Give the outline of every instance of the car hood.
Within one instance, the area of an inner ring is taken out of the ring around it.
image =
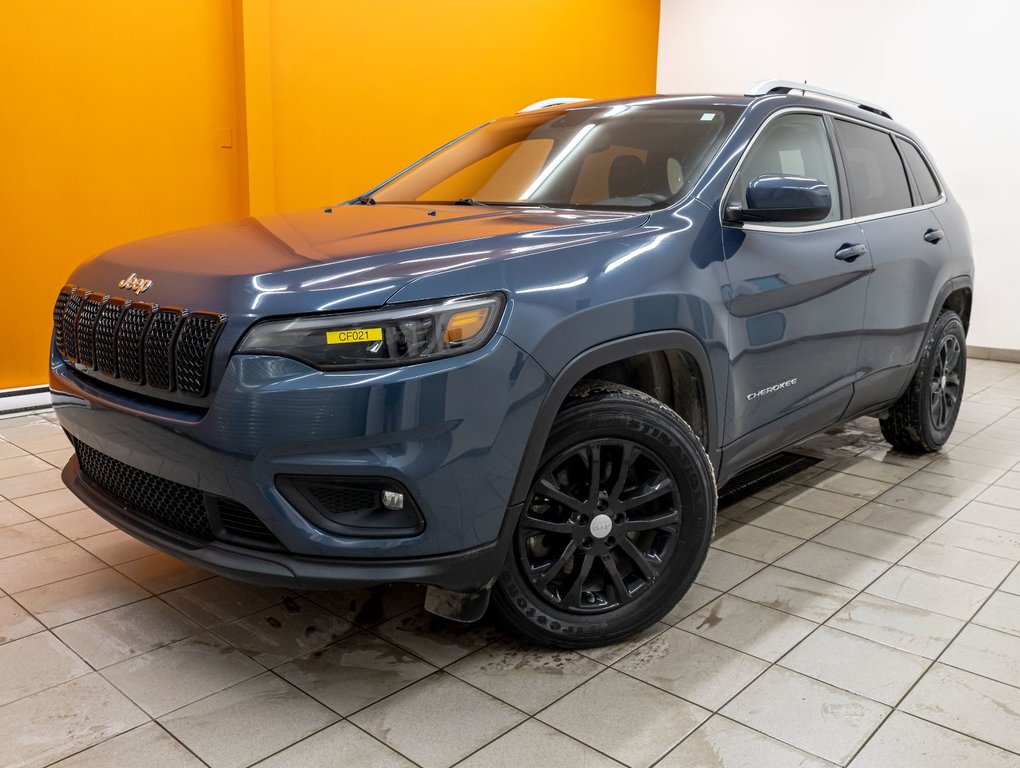
[[[379,306],[414,279],[496,259],[503,259],[600,238],[637,227],[646,219],[645,213],[597,212],[504,207],[397,205],[342,205],[335,208],[244,219],[150,238],[115,248],[80,266],[68,282],[88,289],[159,304],[254,317]],[[138,296],[118,285],[132,274],[152,285]]]

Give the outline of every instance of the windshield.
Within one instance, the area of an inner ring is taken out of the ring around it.
[[[373,193],[375,203],[530,205],[588,209],[649,209],[679,198],[695,182],[734,121],[739,108],[655,103],[647,105],[622,105],[555,112],[526,113],[492,122],[425,160]]]

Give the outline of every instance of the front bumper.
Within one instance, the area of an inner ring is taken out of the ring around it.
[[[69,434],[101,453],[149,474],[244,504],[283,545],[275,552],[224,541],[201,541],[136,514],[81,472],[76,457],[65,467],[64,482],[86,504],[115,525],[151,545],[207,569],[243,580],[304,588],[347,587],[400,581],[432,584],[454,590],[469,590],[490,582],[502,565],[501,533],[507,520],[511,491],[540,402],[550,383],[544,370],[512,343],[499,335],[484,350],[454,358],[384,371],[320,372],[295,361],[267,356],[232,357],[208,410],[200,414],[102,386],[72,370],[54,354],[51,375],[55,412]],[[404,538],[363,538],[337,535],[316,527],[284,499],[274,483],[278,475],[388,478],[403,483],[419,506],[426,522],[422,533]]]
[[[405,582],[434,585],[454,591],[471,591],[491,582],[506,554],[499,541],[466,551],[421,558],[367,560],[323,557],[301,557],[286,553],[252,550],[220,542],[203,542],[169,531],[125,510],[114,500],[106,496],[80,473],[77,459],[73,456],[62,472],[62,481],[83,502],[107,521],[141,541],[184,561],[230,578],[262,585],[303,589],[349,589],[388,583]]]

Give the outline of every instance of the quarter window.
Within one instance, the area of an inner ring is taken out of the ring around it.
[[[854,216],[866,216],[910,208],[912,204],[909,185],[903,165],[890,134],[858,124],[836,119],[835,124],[849,179],[849,190]]]
[[[927,204],[937,201],[941,194],[938,184],[928,164],[917,148],[913,144],[898,138],[897,143],[915,181],[923,204]]]
[[[781,175],[805,177],[819,180],[829,187],[832,198],[832,208],[827,218],[811,223],[821,223],[841,219],[837,173],[823,117],[813,114],[788,114],[773,120],[764,130],[743,160],[734,180],[727,205],[737,204],[746,208],[746,189],[753,180],[762,175]],[[771,222],[769,226],[802,226],[803,222]]]

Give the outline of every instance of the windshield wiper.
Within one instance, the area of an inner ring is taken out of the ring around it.
[[[347,204],[372,205],[376,205],[377,203],[375,199],[370,195],[364,194],[356,197],[348,201]]]
[[[550,205],[542,203],[527,201],[501,201],[497,202],[487,202],[486,205],[510,207],[535,207],[548,209],[552,207]]]
[[[528,207],[551,208],[547,204],[525,201],[479,201],[472,198],[463,198],[455,201],[454,205],[462,205],[492,207]]]

